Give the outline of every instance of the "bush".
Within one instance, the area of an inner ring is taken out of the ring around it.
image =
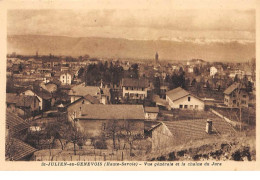
[[[97,149],[107,149],[107,145],[105,141],[103,140],[98,140],[94,142],[94,147]]]

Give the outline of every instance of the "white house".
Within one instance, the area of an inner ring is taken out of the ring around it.
[[[179,87],[167,92],[166,93],[166,100],[169,104],[169,105],[172,109],[176,109],[193,110],[204,110],[205,102],[200,99],[194,96],[188,92],[183,89]]]
[[[125,78],[123,79],[122,80],[122,85],[123,97],[129,97],[129,99],[145,99],[147,96],[147,92],[149,85],[148,81],[144,79],[137,79]]]
[[[67,73],[62,73],[60,76],[60,80],[63,86],[64,85],[71,85],[72,78],[71,74]]]
[[[191,67],[188,67],[188,73],[193,73],[194,71],[194,70],[193,66],[189,66]]]
[[[210,76],[215,76],[215,75],[218,71],[219,70],[215,67],[214,66],[210,67]]]

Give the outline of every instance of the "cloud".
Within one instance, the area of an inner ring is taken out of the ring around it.
[[[166,10],[164,11],[158,10],[88,10],[79,10],[8,10],[8,34],[39,34],[50,35],[73,36],[83,37],[90,36],[96,36],[133,39],[159,39],[162,37],[166,37],[169,39],[173,39],[177,37],[184,37],[218,39],[234,38],[237,39],[255,39],[255,11],[251,10],[246,11],[232,10]]]

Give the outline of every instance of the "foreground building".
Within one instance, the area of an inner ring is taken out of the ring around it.
[[[127,131],[132,134],[137,134],[144,135],[144,122],[145,118],[144,114],[144,110],[142,105],[114,105],[92,104],[82,104],[81,108],[75,109],[69,109],[67,113],[68,113],[68,117],[73,117],[69,120],[76,121],[78,126],[81,131],[92,137],[101,137],[104,132],[110,131],[111,128],[117,129],[122,132]]]
[[[173,109],[177,109],[194,110],[204,110],[205,104],[202,100],[196,97],[187,91],[181,88],[181,87],[177,87],[179,88],[176,88],[167,92],[166,93],[166,100],[171,108]]]

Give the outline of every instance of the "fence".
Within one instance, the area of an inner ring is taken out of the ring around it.
[[[130,155],[130,151],[129,149],[119,150],[111,150],[93,149],[92,152],[81,151],[77,151],[77,156],[76,154],[75,156],[73,151],[65,151],[53,149],[49,150],[44,150],[46,151],[42,153],[40,152],[36,152],[32,158],[32,160],[37,161],[129,161],[136,160],[143,156],[145,152],[139,150],[138,153],[137,152],[137,150],[132,150],[133,154],[139,154],[138,156],[132,156]]]

